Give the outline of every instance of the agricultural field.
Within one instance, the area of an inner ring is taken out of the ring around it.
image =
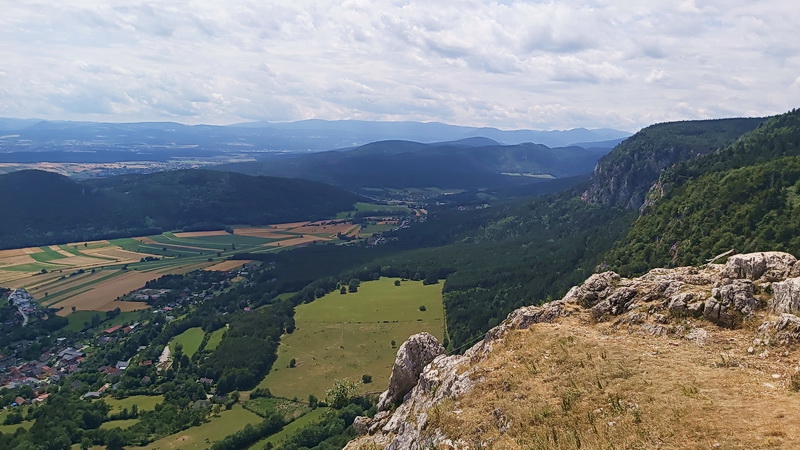
[[[0,286],[26,289],[44,306],[60,309],[59,315],[65,316],[82,311],[107,311],[119,308],[123,311],[135,311],[149,307],[146,303],[117,301],[121,297],[166,274],[181,274],[196,270],[233,270],[249,261],[226,260],[235,253],[269,253],[315,242],[336,240],[337,233],[354,234],[361,228],[343,220],[288,223],[262,227],[235,227],[232,233],[217,231],[163,233],[158,235],[5,250],[0,250]]]
[[[240,430],[249,424],[256,424],[263,420],[259,415],[245,409],[237,403],[232,409],[223,411],[216,417],[212,417],[210,421],[199,426],[190,428],[156,441],[145,447],[136,447],[148,450],[161,450],[207,448],[214,442],[224,439],[228,435]]]
[[[336,291],[312,302],[297,307],[295,317],[297,328],[293,333],[282,337],[277,360],[272,370],[258,386],[270,389],[275,396],[305,399],[311,393],[322,399],[335,378],[343,378],[361,381],[362,375],[372,375],[373,383],[361,385],[366,392],[382,390],[387,384],[398,346],[411,335],[426,330],[443,341],[444,328],[441,284],[425,285],[421,282],[403,281],[396,287],[394,278],[382,278],[376,281],[362,283],[357,292],[343,295]],[[291,359],[295,359],[295,367],[289,368]],[[425,312],[419,309],[424,305]]]
[[[174,354],[177,344],[181,344],[184,354],[191,358],[198,350],[205,334],[201,327],[195,327],[188,329],[174,338],[169,342],[170,352]]]

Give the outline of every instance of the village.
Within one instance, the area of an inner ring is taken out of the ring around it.
[[[246,281],[243,277],[253,265],[247,264],[242,267],[223,272],[198,271],[194,278],[177,277],[174,284],[170,276],[159,281],[162,285],[175,284],[176,288],[144,287],[130,293],[119,300],[135,299],[148,302],[152,308],[138,313],[141,319],[106,325],[119,320],[120,310],[114,310],[94,315],[79,332],[58,332],[61,336],[42,335],[33,340],[22,339],[0,348],[0,394],[6,394],[12,391],[20,395],[3,397],[3,408],[14,407],[40,402],[47,398],[47,386],[60,382],[66,376],[84,372],[86,359],[94,354],[96,361],[103,349],[112,349],[154,323],[168,323],[194,306],[212,298],[215,292],[229,288],[234,282]],[[5,307],[1,308],[4,314],[3,331],[11,332],[33,327],[37,322],[53,314],[46,308],[42,308],[25,289],[6,290],[2,291],[8,301]],[[86,390],[82,398],[98,398],[115,389],[114,379],[125,371],[139,352],[145,349],[145,345],[138,345],[133,354],[122,360],[94,362],[92,370],[102,374],[106,382],[98,389],[92,390],[80,383],[75,386]],[[139,361],[137,365],[165,368],[171,363],[169,352],[165,347],[166,358]],[[151,381],[145,377],[142,381],[145,385]],[[40,349],[35,355],[31,354],[36,348]]]

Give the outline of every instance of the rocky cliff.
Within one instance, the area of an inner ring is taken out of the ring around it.
[[[714,120],[675,122],[652,125],[640,131],[617,146],[612,152],[600,159],[592,176],[589,186],[582,197],[585,201],[630,209],[639,209],[644,203],[648,193],[658,180],[662,170],[676,163],[710,153],[757,127],[764,119],[723,119]]]
[[[653,270],[641,277],[628,279],[611,272],[596,274],[569,291],[563,298],[540,307],[525,307],[517,310],[463,355],[445,355],[432,335],[413,336],[399,353],[390,385],[374,418],[358,418],[355,425],[361,436],[348,444],[347,449],[500,448],[797,448],[800,443],[800,377],[796,366],[800,353],[800,316],[800,262],[793,256],[779,251],[730,256],[726,264]]]

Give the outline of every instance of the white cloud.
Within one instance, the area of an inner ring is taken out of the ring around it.
[[[0,78],[0,116],[100,120],[176,120],[188,123],[226,123],[244,120],[294,120],[314,117],[332,119],[437,120],[469,125],[536,128],[611,127],[634,129],[659,121],[748,114],[767,115],[797,107],[800,49],[791,19],[800,13],[800,4],[778,0],[730,0],[722,9],[713,1],[564,0],[538,1],[439,0],[435,2],[379,0],[284,0],[261,2],[254,0],[162,0],[158,1],[86,0],[53,3],[33,0],[6,5],[0,19],[0,59],[5,62]]]

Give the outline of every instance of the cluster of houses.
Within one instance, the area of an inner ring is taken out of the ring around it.
[[[10,304],[16,307],[23,320],[22,321],[22,326],[26,326],[31,318],[40,316],[43,312],[43,311],[39,305],[25,289],[19,288],[21,289],[16,289],[9,294],[8,300]]]
[[[79,366],[87,354],[82,350],[71,347],[64,347],[44,352],[36,361],[22,361],[12,357],[0,357],[0,387],[11,389],[27,385],[33,387],[56,382],[63,376],[79,371]]]

